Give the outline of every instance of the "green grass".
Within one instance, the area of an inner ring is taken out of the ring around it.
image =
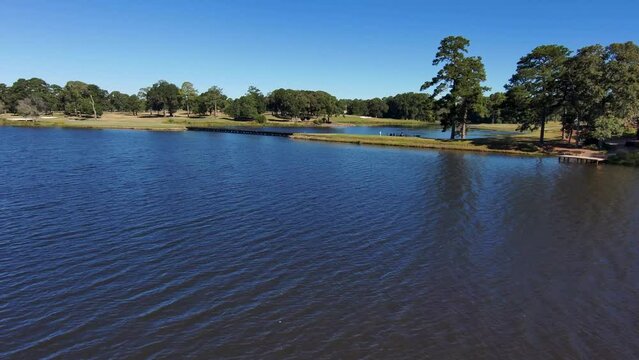
[[[481,139],[469,140],[450,140],[428,139],[412,137],[398,137],[370,135],[336,134],[296,133],[292,137],[292,139],[332,142],[369,145],[393,146],[419,148],[453,150],[470,151],[488,153],[535,156],[552,155],[545,152],[540,148],[529,142],[525,142],[502,138]]]
[[[317,126],[311,121],[304,121],[306,122],[298,121],[294,122],[290,121],[279,121],[271,116],[267,117],[267,121],[264,123],[259,123],[255,121],[242,121],[236,120],[226,117],[218,117],[208,116],[206,117],[198,117],[186,118],[182,117],[178,118],[168,118],[164,120],[164,123],[169,124],[177,124],[187,126],[191,125],[195,126],[210,127],[312,127]]]
[[[362,118],[358,116],[341,116],[331,117],[331,124],[317,124],[311,120],[301,121],[294,121],[286,119],[282,119],[269,114],[266,115],[267,123],[259,123],[255,121],[240,121],[230,118],[223,114],[217,117],[213,116],[194,117],[188,118],[182,114],[178,117],[170,118],[164,118],[164,123],[217,127],[239,126],[252,127],[321,127],[344,126],[381,126],[414,127],[426,127],[433,126],[434,124],[416,120],[405,120],[382,118]]]
[[[332,123],[340,125],[353,126],[387,126],[410,127],[425,127],[432,126],[435,124],[417,120],[408,120],[384,118],[364,118],[357,116],[347,115],[345,116],[338,116],[331,118]]]
[[[487,130],[496,131],[517,132],[518,124],[471,124],[469,129]],[[556,121],[551,121],[546,124],[544,138],[548,141],[552,141],[561,140],[561,123]],[[538,129],[534,131],[526,131],[511,135],[501,136],[504,137],[508,137],[523,141],[539,141],[540,130]]]

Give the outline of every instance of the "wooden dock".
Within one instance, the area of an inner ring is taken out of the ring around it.
[[[294,134],[291,132],[268,131],[262,130],[253,130],[230,128],[221,128],[199,127],[187,126],[186,129],[192,131],[201,131],[223,133],[241,134],[248,135],[273,136],[280,137],[289,137]]]
[[[593,157],[574,155],[559,155],[558,158],[559,162],[570,163],[572,162],[586,164],[595,164],[598,166],[601,162],[605,161],[605,159],[597,157]]]

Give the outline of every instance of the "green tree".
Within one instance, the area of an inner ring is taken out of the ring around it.
[[[273,91],[267,96],[267,109],[274,115],[283,118],[300,118],[304,111],[307,98],[307,94],[302,91],[281,88]]]
[[[55,105],[55,100],[51,92],[48,84],[44,80],[37,78],[32,78],[30,79],[18,79],[10,88],[6,90],[5,99],[8,108],[10,112],[17,112],[18,101],[29,98],[31,101],[42,100],[43,108],[40,110],[44,113],[48,113],[52,111]]]
[[[433,66],[444,64],[432,80],[424,83],[421,87],[422,91],[434,87],[433,96],[446,95],[446,101],[441,103],[448,107],[447,116],[443,117],[441,122],[444,130],[451,129],[450,139],[454,139],[457,133],[461,134],[462,139],[466,137],[467,129],[470,113],[478,108],[478,103],[482,100],[483,92],[488,89],[480,84],[486,80],[485,70],[481,57],[466,57],[470,41],[460,36],[450,36],[443,39],[433,62]]]
[[[614,43],[607,47],[608,59],[606,67],[606,76],[610,85],[607,98],[607,103],[611,114],[632,124],[637,127],[637,139],[639,139],[639,47],[631,41],[624,43]]]
[[[398,94],[384,99],[388,106],[388,110],[384,116],[387,117],[397,119],[412,119],[424,121],[433,121],[436,117],[433,98],[426,94],[410,92],[408,93]]]
[[[85,116],[92,115],[96,120],[102,113],[104,107],[108,107],[107,102],[107,92],[99,88],[97,85],[89,84],[79,81],[68,81],[63,90],[63,96],[64,110],[66,114],[77,116]]]
[[[119,112],[122,111],[126,111],[127,105],[128,99],[129,101],[129,96],[118,91],[112,91],[107,97],[110,112],[111,111],[115,111]]]
[[[623,119],[617,118],[613,116],[604,116],[597,118],[594,122],[594,128],[591,133],[591,137],[599,141],[599,146],[605,140],[616,136],[620,136],[624,134],[625,130],[625,122]]]
[[[379,98],[374,98],[369,100],[368,99],[367,106],[368,112],[368,116],[379,118],[383,117],[386,112],[387,112],[389,108],[387,103],[383,100]]]
[[[143,110],[144,108],[144,101],[141,99],[136,95],[129,95],[126,99],[123,110],[126,111],[131,112],[133,115],[137,116],[139,111]]]
[[[204,93],[202,93],[196,98],[195,99],[193,103],[193,112],[197,114],[199,116],[203,116],[207,115],[208,111],[208,109],[206,106],[204,99]]]
[[[49,103],[51,111],[64,111],[64,104],[63,102],[64,90],[61,86],[54,84],[49,84]]]
[[[607,93],[606,66],[606,52],[604,46],[594,45],[579,49],[575,55],[567,60],[561,81],[563,88],[566,110],[563,116],[563,129],[570,131],[569,142],[574,128],[577,128],[577,144],[580,140],[582,123],[586,123],[593,128],[595,120],[604,114],[604,100]]]
[[[188,82],[184,82],[181,87],[180,94],[182,98],[182,102],[187,110],[187,117],[191,118],[190,117],[192,107],[198,95],[198,91],[194,87],[192,83]]]
[[[504,122],[502,114],[503,112],[504,104],[506,100],[506,94],[502,92],[496,92],[488,96],[487,101],[487,107],[488,115],[490,119],[492,124]]]
[[[542,45],[532,50],[532,52],[521,58],[518,63],[516,72],[512,77],[506,89],[510,90],[516,88],[519,95],[526,97],[531,116],[520,120],[519,127],[521,131],[540,128],[540,143],[544,145],[545,126],[550,117],[561,108],[563,101],[563,95],[561,81],[570,52],[566,47],[558,45]]]
[[[2,83],[0,83],[0,101],[2,101],[5,106],[7,105],[8,101],[9,89],[6,84]]]
[[[203,105],[207,110],[211,114],[216,117],[219,109],[223,109],[228,99],[228,97],[223,93],[223,89],[217,86],[213,86],[206,91],[206,92],[202,94],[201,100],[203,101]]]
[[[329,123],[331,122],[331,118],[340,112],[340,110],[337,98],[330,94],[326,92],[322,91],[315,91],[313,93],[319,105],[318,115],[322,116],[325,122]]]
[[[249,120],[256,119],[259,114],[257,110],[257,105],[254,97],[247,95],[245,95],[233,101],[229,107],[227,114],[231,116],[237,120]]]
[[[256,107],[256,111],[260,114],[266,112],[266,98],[259,89],[254,86],[250,86],[248,90],[246,95],[252,97]]]
[[[181,97],[180,96],[180,90],[176,85],[163,80],[160,80],[149,88],[143,89],[142,90],[146,99],[147,104],[147,108],[158,112],[163,111],[164,117],[168,111],[170,116],[173,116],[175,112],[179,109]]]
[[[357,99],[353,99],[348,101],[347,112],[350,115],[358,115],[363,116],[368,114],[369,113],[368,108],[368,104],[366,100]]]

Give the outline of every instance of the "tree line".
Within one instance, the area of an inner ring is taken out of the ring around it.
[[[585,46],[574,53],[562,45],[540,45],[518,61],[516,71],[505,87],[506,92],[498,92],[486,97],[484,93],[490,89],[483,86],[486,76],[481,57],[467,55],[470,41],[460,36],[451,36],[442,40],[433,62],[433,66],[441,66],[437,75],[422,85],[421,90],[431,90],[443,129],[451,131],[451,138],[466,136],[467,124],[476,119],[489,119],[493,122],[507,122],[518,123],[520,131],[540,129],[540,143],[544,143],[545,126],[549,120],[561,121],[562,130],[570,142],[573,132],[578,137],[587,137],[599,140],[623,134],[624,129],[636,126],[639,139],[639,47],[632,42]]]
[[[460,36],[449,36],[442,40],[432,64],[440,69],[433,78],[423,83],[419,92],[409,92],[383,98],[363,99],[339,99],[324,91],[277,89],[265,95],[252,85],[245,94],[236,99],[228,98],[220,87],[214,86],[201,93],[188,81],[179,86],[162,80],[131,95],[117,91],[109,92],[96,85],[77,81],[69,81],[62,87],[37,78],[19,79],[11,86],[0,84],[0,113],[10,112],[32,117],[60,110],[69,116],[97,118],[105,111],[137,113],[146,111],[157,116],[172,116],[180,109],[186,110],[188,116],[217,116],[220,112],[239,120],[254,120],[264,123],[266,111],[282,119],[314,120],[320,122],[330,122],[332,117],[344,114],[399,119],[414,119],[429,122],[439,121],[444,131],[450,131],[450,138],[466,137],[468,124],[482,122],[518,124],[521,131],[541,128],[540,143],[544,142],[544,129],[549,120],[561,121],[563,131],[570,142],[574,133],[578,141],[584,137],[602,139],[617,135],[634,125],[639,139],[639,47],[632,42],[585,46],[574,53],[562,45],[544,45],[536,47],[518,61],[516,70],[503,91],[490,94],[483,84],[487,79],[482,57],[468,55],[470,40]]]

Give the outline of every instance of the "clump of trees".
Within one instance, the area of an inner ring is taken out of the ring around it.
[[[504,103],[504,112],[517,122],[522,130],[541,128],[540,143],[544,143],[544,125],[550,120],[560,120],[569,142],[576,131],[577,141],[582,137],[601,139],[603,135],[616,136],[623,129],[636,127],[639,139],[639,47],[631,42],[612,44],[606,47],[599,45],[586,46],[580,49],[573,55],[571,51],[561,45],[544,45],[535,48],[518,62],[517,70],[506,87],[506,99]]]
[[[322,122],[330,122],[331,117],[344,113],[343,103],[342,105],[335,96],[323,91],[294,90],[288,89],[276,89],[269,94],[266,98],[266,109],[276,116],[285,119],[309,120],[315,118]]]
[[[465,137],[468,122],[485,122],[498,123],[507,122],[519,124],[520,131],[541,129],[539,143],[544,144],[545,126],[549,120],[561,121],[565,138],[570,142],[574,133],[578,143],[582,138],[599,139],[620,135],[627,129],[635,126],[639,140],[639,47],[633,42],[585,46],[574,53],[562,45],[544,45],[536,47],[518,61],[516,71],[505,87],[506,91],[485,95],[488,89],[481,84],[487,79],[481,57],[467,56],[469,41],[461,36],[451,36],[442,40],[432,65],[441,67],[436,76],[422,85],[421,90],[432,90],[430,96],[435,105],[431,109],[445,131],[450,129],[452,138]],[[368,102],[356,101],[351,104],[350,111],[374,113],[376,111],[364,110]]]
[[[135,114],[142,107],[140,99],[115,91],[111,93],[93,84],[89,84],[79,81],[68,81],[64,87],[53,84],[49,84],[38,78],[19,79],[10,87],[0,83],[0,104],[2,104],[2,112],[9,112],[23,115],[28,113],[31,118],[57,111],[63,112],[67,115],[78,117],[90,117],[97,118],[102,115],[103,111],[129,111]]]
[[[24,99],[19,100],[16,106],[16,113],[22,116],[27,117],[35,121],[46,109],[46,105],[42,99],[38,97],[29,97]]]
[[[159,115],[160,111],[164,117],[168,111],[170,117],[172,117],[176,111],[180,109],[182,96],[181,95],[180,90],[176,85],[163,80],[161,80],[149,87],[141,89],[140,94],[144,99],[146,103],[146,109],[152,113],[156,111]]]
[[[341,107],[347,114],[351,115],[366,116],[380,118],[405,119],[411,119],[431,122],[436,120],[436,112],[435,103],[432,97],[426,94],[420,93],[409,92],[383,98],[375,98],[366,100],[360,99],[348,99],[340,100]]]

